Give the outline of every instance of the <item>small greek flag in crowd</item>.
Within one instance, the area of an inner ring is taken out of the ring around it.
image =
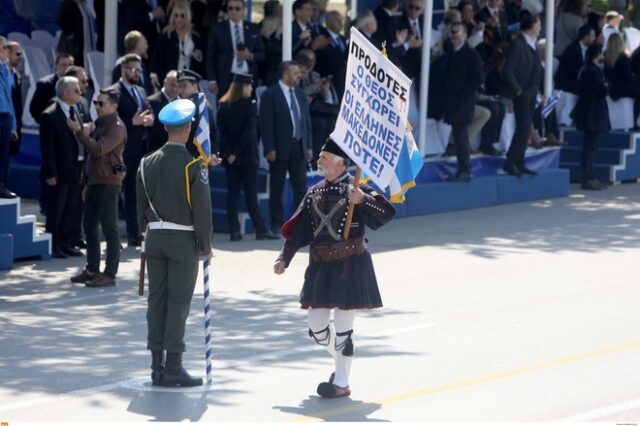
[[[541,113],[543,118],[545,118],[552,112],[559,100],[559,96],[557,95],[553,95],[547,99],[546,103],[542,108]]]
[[[198,128],[195,134],[194,143],[198,150],[202,158],[208,161],[211,155],[211,146],[209,122],[209,116],[207,108],[207,101],[204,93],[198,93],[198,102],[197,106],[200,118]]]
[[[415,186],[415,179],[422,168],[424,163],[416,144],[411,131],[411,125],[408,124],[406,130],[402,148],[399,157],[396,169],[389,184],[390,196],[391,203],[403,203],[405,200],[405,194],[408,189]]]

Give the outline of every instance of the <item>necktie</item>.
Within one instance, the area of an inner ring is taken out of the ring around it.
[[[75,114],[75,110],[73,106],[70,106],[69,113],[69,117],[75,120],[77,119]]]
[[[139,98],[136,90],[134,86],[132,86],[131,89],[131,94],[138,109],[142,108],[141,107]]]
[[[295,97],[294,88],[289,88],[291,108],[293,113],[294,123],[293,122],[294,131],[293,138],[299,140],[301,139],[300,118],[300,113]]]
[[[345,51],[345,47],[342,41],[338,35],[334,40],[335,40],[335,43],[339,49],[343,52]]]
[[[241,37],[240,31],[240,27],[238,23],[234,24],[234,34],[236,49],[242,50],[244,48]],[[241,68],[244,64],[244,60],[237,59],[237,66]]]
[[[421,39],[421,36],[419,26],[417,20],[413,22],[413,32],[416,37],[417,41]]]

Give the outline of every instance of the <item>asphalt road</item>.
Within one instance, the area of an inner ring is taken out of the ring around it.
[[[216,235],[212,273],[214,362],[213,386],[172,393],[148,388],[150,356],[145,348],[145,299],[137,296],[138,251],[124,249],[117,288],[89,289],[68,282],[68,278],[83,262],[76,259],[23,263],[0,275],[0,421],[207,421],[303,421],[307,420],[380,421],[596,421],[638,423],[640,419],[640,288],[638,281],[640,258],[640,185],[624,185],[596,193],[575,192],[570,198],[397,220],[369,236],[385,308],[359,314],[355,326],[355,355],[351,379],[352,397],[338,400],[320,400],[315,394],[316,383],[326,380],[333,369],[328,355],[306,335],[305,314],[296,303],[307,258],[306,251],[298,254],[284,276],[275,276],[270,269],[281,243],[250,240],[230,244],[226,235]],[[191,372],[204,376],[204,347],[202,287],[197,287],[189,320],[186,363]]]

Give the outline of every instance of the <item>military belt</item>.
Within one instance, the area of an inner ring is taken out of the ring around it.
[[[353,255],[359,255],[365,252],[367,248],[367,244],[363,236],[359,238],[342,241],[329,245],[312,245],[310,249],[311,255],[315,261],[328,262],[345,259]]]
[[[194,231],[194,227],[190,225],[188,226],[165,221],[159,221],[155,222],[148,222],[148,230],[157,230],[161,229],[168,230],[191,231]]]

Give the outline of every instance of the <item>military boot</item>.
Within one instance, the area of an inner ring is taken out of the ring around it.
[[[182,367],[182,353],[174,352],[167,352],[167,358],[163,375],[161,381],[161,386],[172,387],[188,387],[199,386],[203,384],[203,380],[200,378],[193,377]]]
[[[164,351],[160,350],[160,351],[151,351],[152,357],[152,362],[151,367],[152,371],[151,376],[152,381],[152,385],[157,386],[161,386],[162,379],[164,372]]]

